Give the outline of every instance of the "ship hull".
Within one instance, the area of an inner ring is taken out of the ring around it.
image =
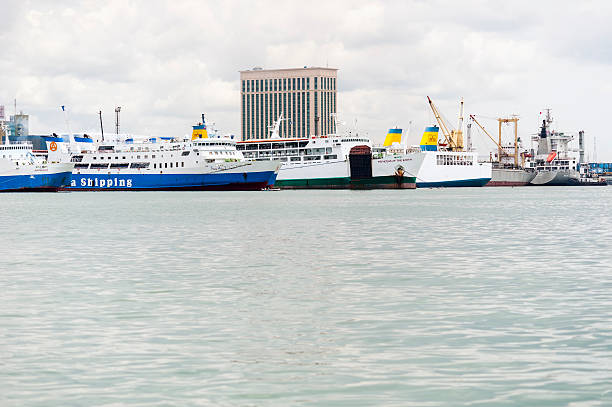
[[[526,171],[521,169],[497,168],[492,168],[492,177],[490,181],[485,186],[526,186],[535,178],[536,174],[535,172]]]
[[[156,174],[130,173],[81,173],[73,174],[71,186],[66,189],[78,191],[113,191],[121,190],[128,191],[161,190],[169,191],[176,190],[214,190],[218,191],[229,190],[260,190],[274,183],[276,175],[275,171],[262,171],[256,172],[213,173],[203,174],[192,173]]]
[[[400,179],[394,176],[382,176],[363,179],[351,179],[350,177],[328,178],[296,179],[277,180],[274,186],[283,189],[412,189],[416,188],[416,177],[403,177]]]
[[[68,163],[63,164],[49,164],[47,170],[39,171],[24,169],[4,172],[0,173],[0,192],[54,192],[59,190],[65,186],[70,185],[73,165]]]
[[[530,183],[531,185],[548,186],[559,186],[578,185],[579,181],[579,177],[577,173],[572,172],[563,170],[559,171],[549,171],[545,170],[543,171],[539,171],[532,181]]]
[[[279,173],[274,186],[284,189],[416,189],[416,174],[422,162],[422,157],[418,154],[407,154],[370,160],[372,170],[368,169],[368,176],[352,176],[349,160],[330,161],[296,165],[284,164]]]
[[[492,174],[492,167],[491,163],[477,163],[477,154],[468,152],[456,152],[424,151],[420,153],[425,157],[419,171],[416,182],[418,188],[459,187],[481,187],[487,184],[491,180]]]

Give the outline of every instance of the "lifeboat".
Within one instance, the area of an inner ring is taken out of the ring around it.
[[[550,162],[554,160],[557,155],[557,152],[554,151],[552,152],[547,156],[546,161],[546,162]]]

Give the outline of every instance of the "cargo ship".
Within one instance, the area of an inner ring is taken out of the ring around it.
[[[257,162],[264,162],[273,159],[281,160],[282,164],[273,186],[284,189],[416,189],[416,175],[424,158],[418,154],[397,154],[382,156],[375,156],[370,139],[350,130],[343,135],[330,134],[323,136],[313,136],[309,138],[279,138],[279,128],[281,121],[285,120],[281,115],[270,130],[270,137],[266,139],[246,140],[237,142],[237,149],[242,152],[245,158]]]
[[[475,124],[483,131],[496,146],[498,150],[494,155],[490,153],[490,161],[492,164],[492,175],[491,179],[485,186],[526,186],[535,178],[536,174],[535,168],[525,168],[525,163],[531,156],[528,151],[523,149],[520,138],[518,136],[518,117],[506,118],[497,118],[499,131],[497,140],[480,124],[474,115],[470,115],[471,122],[468,126]],[[513,124],[514,138],[513,142],[502,141],[502,126],[505,124]]]
[[[193,127],[191,139],[179,139],[172,137],[136,137],[116,135],[108,136],[101,141],[95,141],[87,135],[78,137],[70,136],[60,137],[56,135],[45,137],[49,161],[59,161],[68,159],[75,165],[69,190],[258,190],[263,189],[274,183],[281,164],[279,160],[270,160],[263,162],[256,162],[245,160],[241,152],[237,150],[235,141],[231,138],[217,137],[209,137],[203,115],[202,122]]]
[[[569,154],[568,144],[574,138],[573,134],[555,131],[550,128],[553,121],[550,113],[550,109],[546,109],[546,117],[543,121],[539,133],[533,137],[533,141],[537,142],[538,147],[536,155],[529,162],[527,168],[534,170],[537,174],[530,183],[532,185],[543,185],[554,186],[575,185],[579,184],[580,175],[579,174],[578,159]]]
[[[4,128],[0,128],[0,192],[54,192],[63,187],[70,185],[72,173],[74,165],[69,162],[50,163],[42,157],[36,156],[33,151],[32,144],[27,142],[15,144],[9,144],[8,137]],[[5,143],[1,144],[3,139],[5,139]]]

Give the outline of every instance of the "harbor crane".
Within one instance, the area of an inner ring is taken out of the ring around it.
[[[440,112],[429,96],[427,96],[428,101],[441,130],[445,138],[448,148],[452,151],[464,151],[463,134],[462,130],[463,122],[463,118],[464,102],[462,97],[460,104],[459,120],[457,129],[452,128],[442,116]]]
[[[476,123],[483,131],[493,142],[498,148],[498,161],[501,166],[502,157],[505,156],[514,158],[514,166],[518,168],[518,159],[519,155],[518,150],[518,133],[517,129],[518,123],[518,117],[506,118],[497,118],[499,129],[499,141],[496,141],[492,135],[477,121],[474,115],[470,115],[470,119]],[[510,154],[505,151],[502,145],[502,124],[507,124],[512,122],[514,125],[514,154]]]

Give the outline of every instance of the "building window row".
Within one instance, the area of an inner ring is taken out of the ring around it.
[[[242,80],[242,92],[250,92],[291,91],[310,90],[310,77],[301,77],[299,78],[267,79],[251,80]],[[336,90],[336,78],[326,77],[313,77],[313,89],[318,90]]]

